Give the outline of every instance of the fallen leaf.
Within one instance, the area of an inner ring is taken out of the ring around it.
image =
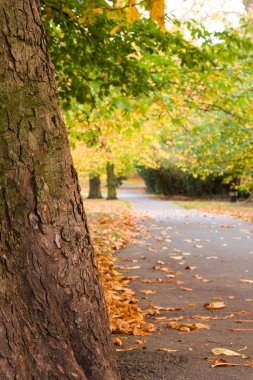
[[[214,302],[210,303],[207,303],[203,305],[206,308],[210,310],[215,309],[222,309],[226,307],[225,303],[223,302]]]
[[[230,363],[223,359],[217,359],[212,363],[211,368],[214,368],[220,366],[227,366],[225,367],[232,366],[240,366],[240,364]]]
[[[125,351],[129,351],[138,349],[138,347],[130,347],[126,348],[116,348],[116,351],[121,352]]]
[[[253,331],[253,328],[240,328],[242,329],[239,328],[237,329],[231,329],[228,331],[234,331],[232,332],[241,331]]]
[[[232,356],[241,357],[241,354],[231,350],[224,348],[214,348],[211,350],[214,355],[221,355]]]
[[[179,311],[184,310],[180,307],[159,307],[157,308],[161,311]]]
[[[188,332],[189,331],[197,330],[202,329],[210,329],[210,326],[206,324],[196,323],[191,323],[193,324],[187,323],[179,323],[172,321],[167,324],[168,327],[182,331]]]
[[[239,349],[238,350],[239,352],[243,351],[247,349],[247,346],[243,347],[245,348]]]
[[[183,291],[187,291],[190,292],[194,290],[192,288],[182,287],[181,288]]]
[[[135,340],[135,343],[141,345],[145,344],[145,341],[143,340]]]
[[[168,317],[162,316],[160,317],[154,317],[155,320],[160,321],[168,321],[169,320]]]
[[[231,318],[235,315],[233,314],[229,314],[231,315],[227,315],[223,317],[219,317],[210,315],[206,316],[200,315],[192,315],[191,317],[192,319],[207,320],[224,320],[230,318]]]
[[[224,228],[234,228],[234,225],[226,224],[220,224],[219,227]]]
[[[123,340],[120,338],[114,338],[113,341],[114,344],[118,346],[121,346],[123,344]]]
[[[167,273],[174,273],[174,270],[169,267],[163,267],[161,268],[160,266],[159,268],[155,268],[155,269],[159,269],[164,272]]]
[[[233,313],[236,315],[252,315],[252,312],[247,311],[243,310],[242,311],[236,312]]]
[[[168,321],[179,321],[184,319],[184,317],[182,316],[178,316],[180,317],[167,318]]]
[[[253,367],[253,361],[249,362],[246,362],[244,366],[247,367]]]
[[[175,352],[179,351],[175,349],[163,348],[159,348],[155,349],[155,351],[162,352]]]
[[[153,283],[154,280],[150,279],[145,279],[141,280],[141,283]]]
[[[140,290],[140,292],[146,295],[155,294],[156,292],[156,290]]]
[[[241,278],[240,283],[247,284],[253,284],[253,280],[243,279],[242,280]]]

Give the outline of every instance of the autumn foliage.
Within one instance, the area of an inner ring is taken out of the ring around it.
[[[115,255],[116,251],[123,248],[128,244],[134,242],[134,234],[137,230],[136,223],[137,214],[135,217],[132,211],[128,208],[126,203],[119,201],[111,201],[97,200],[95,201],[85,200],[85,207],[88,214],[89,225],[97,259],[101,278],[107,303],[112,333],[121,333],[133,335],[147,335],[156,329],[153,324],[145,322],[144,316],[145,314],[138,305],[138,300],[135,296],[135,293],[127,286],[133,277],[122,274],[117,268],[117,259]]]

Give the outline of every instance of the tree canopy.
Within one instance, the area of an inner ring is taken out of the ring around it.
[[[137,156],[131,162],[138,162],[137,152],[129,142],[130,136],[146,133],[150,119],[154,119],[153,130],[154,140],[159,128],[161,147],[160,152],[165,151],[175,154],[179,165],[197,175],[205,176],[211,173],[219,175],[227,172],[227,180],[242,179],[243,186],[250,188],[252,183],[251,172],[252,161],[250,132],[252,123],[251,101],[252,95],[252,24],[246,20],[241,21],[240,29],[225,26],[223,31],[212,32],[193,20],[181,21],[166,13],[164,0],[143,1],[137,2],[133,0],[117,2],[72,0],[64,2],[56,0],[42,0],[43,17],[47,30],[51,56],[57,71],[57,82],[62,105],[66,115],[72,139],[78,138],[84,141],[87,150],[93,149],[102,162],[109,153],[121,168],[124,161],[129,163],[129,156]],[[104,164],[100,162],[97,169],[99,172]],[[102,143],[107,135],[107,144]],[[110,147],[108,141],[115,143]],[[117,155],[121,147],[121,154]]]

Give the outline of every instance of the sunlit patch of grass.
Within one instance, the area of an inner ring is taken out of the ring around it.
[[[239,202],[220,201],[210,200],[189,200],[185,201],[174,201],[174,203],[186,209],[193,209],[214,214],[223,214],[231,216],[242,219],[248,222],[253,222],[253,205],[247,204],[244,202],[237,201]]]

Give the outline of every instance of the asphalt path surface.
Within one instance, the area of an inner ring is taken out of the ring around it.
[[[244,367],[245,363],[253,361],[253,226],[241,220],[221,215],[213,215],[193,210],[186,210],[167,200],[146,195],[143,188],[128,187],[120,190],[119,198],[130,202],[137,211],[151,217],[140,222],[139,230],[136,234],[136,241],[118,254],[121,272],[140,277],[130,282],[130,288],[136,292],[142,309],[157,308],[171,308],[171,311],[160,310],[159,314],[146,316],[147,321],[156,324],[157,330],[152,335],[143,337],[128,336],[123,347],[137,346],[137,350],[118,353],[123,380],[159,380],[176,379],[195,380],[210,379],[253,380],[253,367]],[[201,323],[209,326],[209,329],[202,329],[186,332],[167,327],[170,321],[181,323]],[[225,348],[240,353],[243,357],[216,356],[211,352],[215,348]],[[211,364],[217,359],[222,359],[237,366],[211,368]],[[203,306],[215,302],[224,302],[224,308],[210,310]],[[135,344],[136,339],[143,339],[143,344]],[[158,350],[176,350],[172,353]],[[144,294],[148,290],[154,294]]]

